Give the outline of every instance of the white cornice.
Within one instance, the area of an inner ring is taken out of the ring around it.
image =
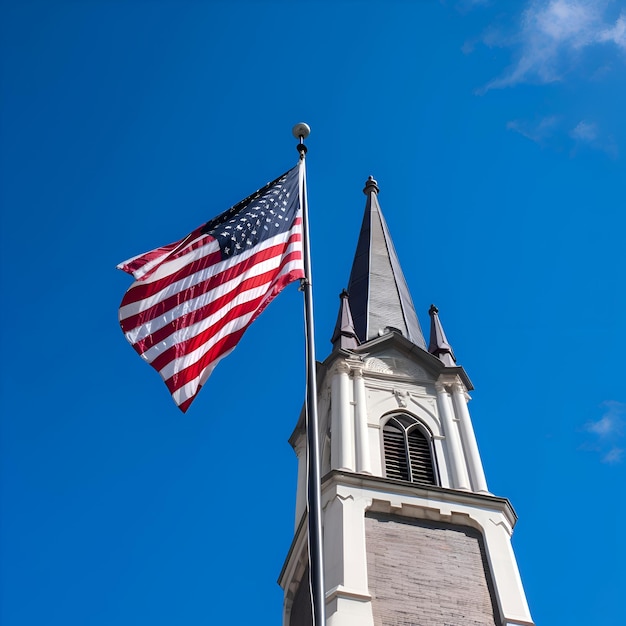
[[[437,503],[461,505],[464,509],[469,508],[488,510],[503,514],[511,532],[517,521],[517,515],[508,499],[488,494],[471,492],[429,485],[419,485],[398,480],[337,470],[333,470],[324,477],[322,483],[323,492],[342,486],[351,487],[376,492],[376,501],[381,502],[406,497],[408,510],[415,507],[409,503],[417,498],[428,502],[430,507]]]

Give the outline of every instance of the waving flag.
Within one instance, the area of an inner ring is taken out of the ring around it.
[[[120,324],[127,339],[142,358],[158,371],[180,409],[185,412],[219,361],[232,351],[247,328],[277,294],[289,283],[303,277],[301,194],[303,182],[303,165],[297,166],[225,212],[200,227],[181,240],[132,258],[118,266],[136,279],[124,296],[119,311]]]

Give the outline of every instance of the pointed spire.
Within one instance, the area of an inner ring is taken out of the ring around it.
[[[348,289],[356,336],[362,343],[391,330],[397,330],[419,347],[426,349],[426,345],[409,291],[390,235],[379,205],[377,196],[379,189],[377,182],[370,176],[363,190],[367,197],[365,211],[349,282]]]
[[[448,342],[440,320],[438,314],[439,310],[433,303],[428,311],[431,318],[430,340],[428,350],[432,354],[438,357],[447,367],[452,367],[456,366],[456,360],[452,348]]]
[[[333,344],[334,348],[351,349],[358,347],[359,343],[355,330],[349,302],[349,297],[348,292],[344,289],[340,295],[340,307],[334,332],[331,341]]]

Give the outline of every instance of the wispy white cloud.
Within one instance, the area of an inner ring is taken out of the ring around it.
[[[569,135],[575,144],[572,150],[573,155],[582,147],[590,148],[596,150],[600,150],[606,153],[613,158],[617,157],[618,152],[616,144],[612,137],[604,135],[600,130],[597,123],[583,120],[581,120],[570,130]]]
[[[598,137],[598,131],[596,123],[590,123],[585,121],[581,121],[570,131],[570,136],[577,141],[588,142],[590,143],[596,141]]]
[[[583,429],[593,437],[593,441],[586,443],[583,447],[588,450],[592,450],[600,453],[602,462],[609,464],[617,464],[622,462],[625,450],[621,447],[624,434],[624,428],[626,417],[626,403],[614,401],[607,401],[603,403],[604,411],[599,419],[587,422]]]
[[[624,450],[620,448],[614,447],[605,454],[602,459],[602,462],[609,464],[615,464],[620,463],[623,459]]]
[[[572,156],[582,149],[600,150],[615,158],[618,152],[615,142],[612,138],[602,131],[597,122],[586,120],[581,120],[576,123],[568,122],[563,115],[548,115],[532,120],[515,119],[507,123],[507,129],[517,133],[543,147],[549,147],[561,150],[568,150]]]
[[[626,15],[622,13],[612,28],[608,28],[600,33],[600,40],[604,42],[611,42],[626,51]]]
[[[516,32],[511,35],[505,35],[491,29],[483,36],[483,42],[490,46],[510,47],[514,49],[515,59],[512,65],[500,76],[489,82],[480,92],[512,86],[523,82],[548,83],[561,80],[585,51],[594,46],[610,46],[619,50],[620,54],[626,52],[626,12],[614,18],[609,17],[610,10],[615,8],[615,0],[531,0],[521,14]]]
[[[543,145],[549,140],[560,125],[561,119],[559,116],[551,115],[533,121],[519,120],[512,120],[507,123],[507,129],[511,130],[538,144]]]

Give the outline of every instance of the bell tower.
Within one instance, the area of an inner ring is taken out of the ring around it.
[[[464,368],[458,365],[435,306],[430,307],[430,337],[427,345],[378,200],[379,187],[371,176],[365,185],[366,207],[347,290],[342,292],[331,354],[318,367],[318,407],[322,453],[322,496],[327,619],[327,626],[533,626],[511,543],[516,516],[508,500],[489,493],[468,407],[472,384]],[[306,439],[302,414],[290,441],[299,459],[294,538],[279,580],[285,594],[283,626],[310,626],[312,622],[307,568],[306,479]]]

